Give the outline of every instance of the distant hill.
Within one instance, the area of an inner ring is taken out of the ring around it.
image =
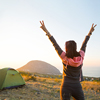
[[[37,72],[35,73],[46,74],[53,74],[53,75],[57,74],[61,74],[59,70],[57,68],[50,64],[43,61],[35,60],[28,62],[27,64],[17,69],[19,71],[29,72],[33,73]]]

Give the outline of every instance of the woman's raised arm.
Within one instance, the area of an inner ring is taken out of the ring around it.
[[[97,25],[92,24],[92,25],[88,34],[85,38],[85,41],[84,39],[83,43],[81,47],[81,51],[82,49],[85,53],[87,43],[89,39],[92,34],[92,33],[94,30],[94,29]]]
[[[49,38],[49,39],[53,45],[59,56],[61,56],[62,51],[63,52],[59,45],[57,43],[53,36],[51,35],[47,29],[44,24],[44,21],[40,21],[41,26],[40,27],[46,34]]]

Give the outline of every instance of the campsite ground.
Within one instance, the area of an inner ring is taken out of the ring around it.
[[[26,85],[21,88],[13,89],[6,90],[0,91],[0,100],[60,100],[60,88],[61,82],[62,80],[60,75],[58,76],[38,75],[33,76],[29,75],[22,75],[26,82]],[[100,100],[100,82],[96,82],[84,81],[82,84],[83,89],[84,91],[85,99],[88,100]]]

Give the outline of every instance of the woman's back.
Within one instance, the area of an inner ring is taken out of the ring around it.
[[[47,29],[46,28],[43,21],[41,22],[40,20],[41,25],[42,25],[41,27],[49,38],[58,54],[62,61],[63,65],[63,80],[61,85],[60,94],[61,100],[70,100],[71,95],[72,96],[77,100],[84,100],[84,94],[82,90],[82,88],[80,82],[81,81],[83,81],[82,68],[84,57],[85,53],[86,45],[90,37],[90,36],[94,30],[94,27],[97,25],[93,26],[95,24],[92,24],[92,26],[89,32],[84,41],[80,50],[80,52],[77,52],[76,50],[77,46],[76,48],[76,43],[74,41],[70,41],[66,42],[65,48],[65,52],[63,51],[57,43],[53,36],[51,36],[51,35]]]

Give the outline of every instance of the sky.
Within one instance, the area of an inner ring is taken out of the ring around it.
[[[77,44],[77,51],[79,51],[83,41],[88,33],[91,27],[92,23],[97,24],[95,28],[95,30],[89,40],[87,46],[83,65],[86,67],[96,66],[100,67],[100,0],[49,0],[0,0],[0,68],[11,67],[16,69],[26,64],[30,61],[35,60],[39,60],[44,61],[54,66],[60,70],[62,73],[62,63],[52,44],[47,37],[40,27],[40,21],[44,20],[46,27],[51,34],[56,40],[60,47],[64,50],[65,50],[65,42],[69,40],[75,40]]]

